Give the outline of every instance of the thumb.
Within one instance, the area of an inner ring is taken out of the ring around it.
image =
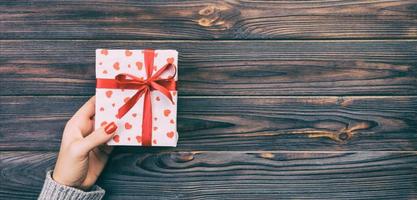
[[[81,140],[81,150],[85,153],[87,153],[97,147],[103,144],[104,144],[112,138],[116,132],[116,131],[118,127],[115,122],[111,122],[111,123],[94,131],[86,137],[85,138]]]

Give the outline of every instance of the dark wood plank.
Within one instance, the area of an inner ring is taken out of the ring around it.
[[[267,98],[263,97],[243,98],[234,97],[224,98],[207,98],[180,98],[178,120],[180,139],[177,149],[184,150],[290,150],[417,150],[417,97],[297,97]],[[86,101],[87,97],[0,97],[0,150],[58,150],[63,127],[65,123],[80,106]]]
[[[118,152],[113,155],[98,184],[106,189],[107,199],[391,199],[417,199],[417,156],[416,152],[406,153],[380,152],[341,152],[337,153],[287,152],[187,152],[143,153]],[[1,158],[0,167],[1,175],[0,199],[34,199],[40,191],[46,170],[53,167],[55,160],[56,154],[45,152],[0,152]]]
[[[390,1],[352,0],[327,1],[323,0],[313,1],[270,1],[266,2],[252,1],[172,1],[136,1],[126,0],[114,2],[103,1],[81,1],[77,2],[57,1],[3,1],[0,5],[1,14],[0,33],[0,39],[280,39],[331,38],[417,38],[417,2],[413,0]]]
[[[179,77],[179,91],[181,96],[186,95],[417,95],[417,40],[406,40],[404,41],[250,41],[106,41],[0,41],[2,52],[0,59],[0,95],[93,95],[95,90],[95,49],[100,47],[109,48],[172,48],[180,50]]]

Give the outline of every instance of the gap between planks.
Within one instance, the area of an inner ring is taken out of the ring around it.
[[[295,151],[287,150],[270,150],[272,151],[265,150],[253,151],[231,150],[226,151],[222,150],[195,150],[197,151],[189,150],[181,150],[177,151],[171,148],[169,149],[161,149],[161,147],[156,147],[159,149],[154,149],[151,147],[140,153],[169,153],[167,152],[176,153],[184,153],[188,152],[195,153],[271,153],[278,154],[283,153],[281,154],[290,153],[298,154],[311,153],[327,154],[336,153],[404,153],[417,154],[417,150],[413,151],[409,150],[400,150],[396,151],[392,150],[363,150],[359,151],[349,150],[331,151],[309,150],[293,150]],[[59,152],[59,150],[16,150],[10,149],[12,150],[0,150],[0,153],[5,152],[42,152],[42,153],[49,152],[53,153],[55,152]],[[114,146],[114,148],[122,148],[124,147],[135,148],[135,146]],[[137,148],[141,148],[141,146],[137,146]],[[127,150],[122,152],[128,152]]]
[[[415,42],[417,41],[417,37],[415,38],[377,38],[373,39],[365,38],[357,38],[353,39],[345,38],[347,39],[342,38],[338,39],[339,38],[331,38],[325,39],[327,38],[313,39],[269,39],[271,40],[265,39],[81,39],[77,38],[71,39],[72,38],[66,39],[8,39],[0,38],[0,42],[3,41],[11,42],[26,41],[39,41],[43,42],[58,41],[56,42],[65,41],[96,41],[119,42],[205,42],[209,41],[222,42],[251,42],[255,41],[260,42],[295,42],[293,43],[300,42],[298,43],[305,42],[374,42],[372,41],[379,42],[404,41]]]

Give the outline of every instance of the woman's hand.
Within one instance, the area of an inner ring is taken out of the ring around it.
[[[113,122],[94,131],[95,99],[95,97],[92,97],[83,105],[67,123],[64,131],[57,162],[52,176],[55,181],[66,186],[75,187],[80,189],[87,190],[94,185],[96,181],[103,169],[108,159],[108,157],[111,151],[111,147],[105,145],[106,142],[112,138],[118,126]]]

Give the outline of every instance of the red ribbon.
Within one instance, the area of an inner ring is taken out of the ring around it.
[[[154,90],[158,90],[170,100],[174,104],[172,96],[170,92],[172,90],[176,90],[176,83],[175,79],[176,71],[176,67],[172,63],[168,63],[152,75],[152,72],[154,64],[155,50],[144,50],[144,61],[147,74],[147,79],[140,78],[130,74],[121,73],[116,76],[115,79],[105,79],[97,78],[97,88],[120,89],[136,89],[137,91],[126,103],[119,108],[116,117],[120,119],[135,105],[142,96],[144,96],[144,98],[142,128],[142,146],[151,146],[152,142],[152,108],[150,92]],[[174,68],[174,74],[166,78],[159,78],[163,73],[168,71],[172,68]]]

